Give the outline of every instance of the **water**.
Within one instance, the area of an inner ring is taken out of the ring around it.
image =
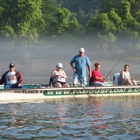
[[[0,139],[7,140],[27,140],[25,139],[42,140],[119,140],[117,139],[124,140],[138,140],[140,137],[140,97],[108,97],[104,98],[100,98],[96,99],[92,98],[84,99],[63,99],[46,101],[40,102],[14,103],[4,104],[0,104]]]

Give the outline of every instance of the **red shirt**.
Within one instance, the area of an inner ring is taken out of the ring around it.
[[[92,71],[92,78],[93,82],[104,82],[101,80],[97,80],[96,77],[102,78],[102,76],[101,72],[95,69]]]

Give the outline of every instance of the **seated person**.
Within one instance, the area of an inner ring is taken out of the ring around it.
[[[64,71],[62,69],[63,65],[60,63],[59,62],[56,66],[56,69],[52,71],[51,78],[53,79],[53,83],[52,81],[54,87],[69,87],[68,83],[66,81],[67,76],[66,75]]]
[[[6,89],[15,88],[22,88],[23,79],[21,73],[19,71],[15,71],[15,64],[14,63],[10,63],[9,68],[9,70],[5,72],[2,76],[0,81],[0,85],[4,84],[4,88]]]
[[[95,66],[94,64],[95,68],[92,72],[92,76],[93,86],[106,86],[108,85],[104,82],[105,80],[105,78],[103,78],[101,73],[100,70],[100,63],[95,63]]]
[[[134,85],[137,85],[136,81],[132,78],[130,78],[130,74],[129,71],[130,67],[127,63],[124,67],[124,69],[120,74],[119,78],[118,79],[118,84],[121,85],[132,85],[130,86]]]

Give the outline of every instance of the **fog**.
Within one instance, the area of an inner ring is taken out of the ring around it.
[[[50,41],[50,42],[46,41],[45,45],[38,45],[22,46],[18,45],[6,46],[4,42],[0,44],[0,76],[6,71],[9,69],[9,65],[12,61],[16,66],[16,70],[20,71],[22,74],[24,79],[24,83],[26,84],[31,83],[29,84],[42,83],[47,83],[49,82],[49,78],[52,71],[52,70],[56,68],[56,64],[59,62],[63,64],[63,68],[66,73],[68,77],[67,81],[72,82],[73,71],[69,64],[71,59],[76,55],[78,54],[78,51],[80,47],[86,48],[85,49],[85,53],[89,58],[92,64],[92,71],[94,68],[94,63],[96,62],[100,62],[101,64],[101,71],[104,77],[106,77],[109,73],[112,70],[112,71],[109,76],[110,81],[112,81],[112,76],[113,78],[114,73],[122,71],[125,64],[129,64],[130,65],[130,69],[131,77],[135,77],[139,75],[140,73],[140,68],[139,61],[136,61],[132,59],[135,55],[136,52],[131,48],[125,53],[127,47],[123,46],[123,50],[122,53],[120,53],[116,52],[116,50],[109,48],[105,53],[104,49],[101,48],[96,46],[90,42],[85,42],[85,40],[79,40],[80,43],[72,43],[66,42],[66,43],[59,41],[59,43],[58,44]],[[126,54],[123,57],[113,70],[112,69],[114,66],[117,63],[124,53]],[[137,80],[140,78],[138,76]]]

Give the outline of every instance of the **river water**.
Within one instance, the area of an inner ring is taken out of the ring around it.
[[[85,98],[79,99],[75,98],[54,100],[38,102],[7,103],[3,104],[2,102],[0,105],[0,139],[7,140],[15,139],[20,140],[32,139],[35,140],[139,140],[140,136],[140,97],[135,96],[133,97],[116,97],[96,98],[98,99],[90,98]]]

